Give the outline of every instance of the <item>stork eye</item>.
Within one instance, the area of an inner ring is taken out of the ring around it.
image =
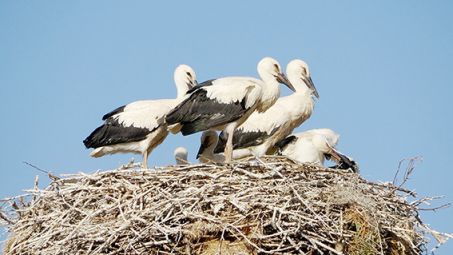
[[[187,75],[191,78],[192,78],[192,76],[190,72],[186,72]]]
[[[279,68],[277,64],[274,64],[274,69],[275,67],[276,71],[279,71]]]
[[[304,66],[302,69],[302,74],[307,75],[307,73],[308,73],[306,68]]]

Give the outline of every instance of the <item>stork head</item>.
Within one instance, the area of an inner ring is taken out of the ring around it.
[[[265,57],[258,63],[257,68],[259,75],[264,82],[276,81],[280,83],[284,84],[293,91],[295,91],[294,87],[288,79],[285,74],[283,74],[282,70],[279,63],[274,59],[270,57]]]
[[[200,147],[199,149],[196,157],[197,159],[207,151],[210,153],[213,153],[216,146],[218,142],[218,136],[216,132],[211,130],[209,130],[203,132],[200,140]]]
[[[188,152],[186,148],[182,147],[177,147],[174,152],[174,156],[177,164],[187,164],[188,162]]]
[[[333,147],[333,145],[329,144],[329,143],[325,136],[319,134],[315,134],[312,138],[312,143],[319,152],[321,153],[330,155],[332,151]]]
[[[175,69],[174,74],[174,79],[177,89],[177,97],[179,98],[185,95],[187,91],[197,85],[196,75],[194,71],[190,66],[183,64],[181,64]]]
[[[289,79],[297,88],[297,85],[301,83],[299,82],[301,81],[309,88],[312,94],[313,95],[317,98],[319,98],[319,95],[315,86],[311,78],[309,69],[307,64],[303,61],[299,59],[295,59],[295,60],[290,61],[287,66],[286,71]]]
[[[332,143],[334,141],[329,141],[328,137],[318,134],[312,137],[312,143],[320,152],[324,154],[326,158],[334,160],[338,164],[335,168],[342,169],[350,169],[357,174],[359,172],[359,168],[356,162],[349,157],[343,154],[336,149]]]

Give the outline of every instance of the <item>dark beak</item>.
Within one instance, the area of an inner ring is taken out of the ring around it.
[[[205,149],[209,147],[209,139],[204,139],[200,145],[200,147],[197,153],[196,158],[197,160],[202,155],[205,150]]]
[[[331,156],[333,160],[337,162],[337,166],[335,166],[335,168],[340,169],[351,169],[354,173],[358,173],[359,172],[359,168],[356,162],[347,156],[341,153],[335,149],[330,146],[329,146],[331,150],[330,156]]]
[[[292,84],[291,83],[283,73],[278,73],[276,77],[276,80],[280,83],[284,84],[290,89],[294,92],[296,91]]]
[[[312,90],[314,95],[315,95],[315,97],[319,99],[319,95],[315,86],[310,76],[306,77],[303,75],[302,74],[302,79],[307,86]]]
[[[191,79],[190,81],[186,83],[189,88],[190,89],[191,89],[196,86],[198,85],[198,84],[197,80],[192,81]]]

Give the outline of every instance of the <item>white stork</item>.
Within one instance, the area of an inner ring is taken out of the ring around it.
[[[200,84],[188,92],[188,97],[169,114],[167,115],[166,120],[169,125],[179,125],[183,135],[189,135],[200,131],[211,130],[223,130],[228,138],[224,149],[226,162],[230,162],[232,158],[232,144],[234,130],[239,126],[248,118],[253,111],[263,112],[273,105],[278,98],[280,93],[279,86],[280,82],[285,84],[294,91],[294,89],[281,70],[279,63],[271,58],[267,57],[258,62],[257,69],[262,80],[249,77],[229,77],[216,79],[207,81]]]
[[[174,154],[175,160],[177,165],[185,165],[189,163],[188,160],[188,152],[186,148],[182,147],[178,147],[174,150]]]
[[[197,154],[196,158],[199,159],[200,164],[201,163],[221,163],[225,161],[225,158],[223,154],[214,154],[214,150],[217,144],[218,140],[218,136],[216,132],[211,130],[208,130],[203,132],[201,138],[200,147]]]
[[[175,69],[174,78],[177,90],[177,99],[144,100],[138,101],[122,106],[103,116],[104,124],[94,130],[83,142],[87,148],[94,148],[90,155],[93,157],[100,157],[107,154],[122,153],[140,153],[143,157],[142,167],[147,168],[147,158],[154,148],[161,144],[168,134],[165,117],[178,103],[182,101],[187,91],[196,85],[196,78],[195,73],[192,68],[186,65],[180,65]]]
[[[292,133],[295,128],[299,126],[311,116],[314,106],[314,97],[320,98],[312,81],[307,64],[303,60],[295,59],[288,63],[286,70],[287,76],[289,80],[295,89],[294,93],[285,97],[279,98],[276,103],[265,112],[254,112],[241,126],[237,128],[234,134],[233,147],[233,158],[237,159],[252,155],[259,156],[265,155],[274,144]],[[221,153],[224,149],[226,141],[222,132],[220,135],[220,141],[214,151],[216,153]]]
[[[338,165],[333,168],[345,169],[350,169],[355,172],[359,172],[359,168],[355,161],[340,152],[335,148],[339,139],[339,135],[331,129],[313,129],[307,131],[291,135],[282,140],[275,145],[277,148],[280,154],[288,157],[302,163],[312,163],[323,166],[325,159],[333,159]]]

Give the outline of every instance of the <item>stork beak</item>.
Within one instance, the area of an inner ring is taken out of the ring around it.
[[[314,95],[315,95],[315,97],[319,99],[319,95],[315,86],[310,76],[306,77],[307,76],[302,75],[302,79],[309,88],[310,89],[312,90]]]
[[[285,74],[282,73],[278,73],[276,77],[276,80],[280,83],[284,84],[290,89],[294,92],[296,91],[292,84],[291,83],[288,79]]]
[[[189,88],[190,89],[191,89],[196,86],[198,85],[198,84],[197,80],[190,80],[190,81],[186,83]]]
[[[202,155],[206,148],[208,148],[209,144],[209,139],[204,139],[200,145],[200,147],[197,153],[196,159],[200,159],[198,158]]]
[[[331,156],[333,160],[337,162],[337,164],[336,168],[341,169],[351,169],[354,173],[358,173],[359,172],[359,168],[356,162],[340,152],[329,145],[328,145],[331,150],[330,156]]]

